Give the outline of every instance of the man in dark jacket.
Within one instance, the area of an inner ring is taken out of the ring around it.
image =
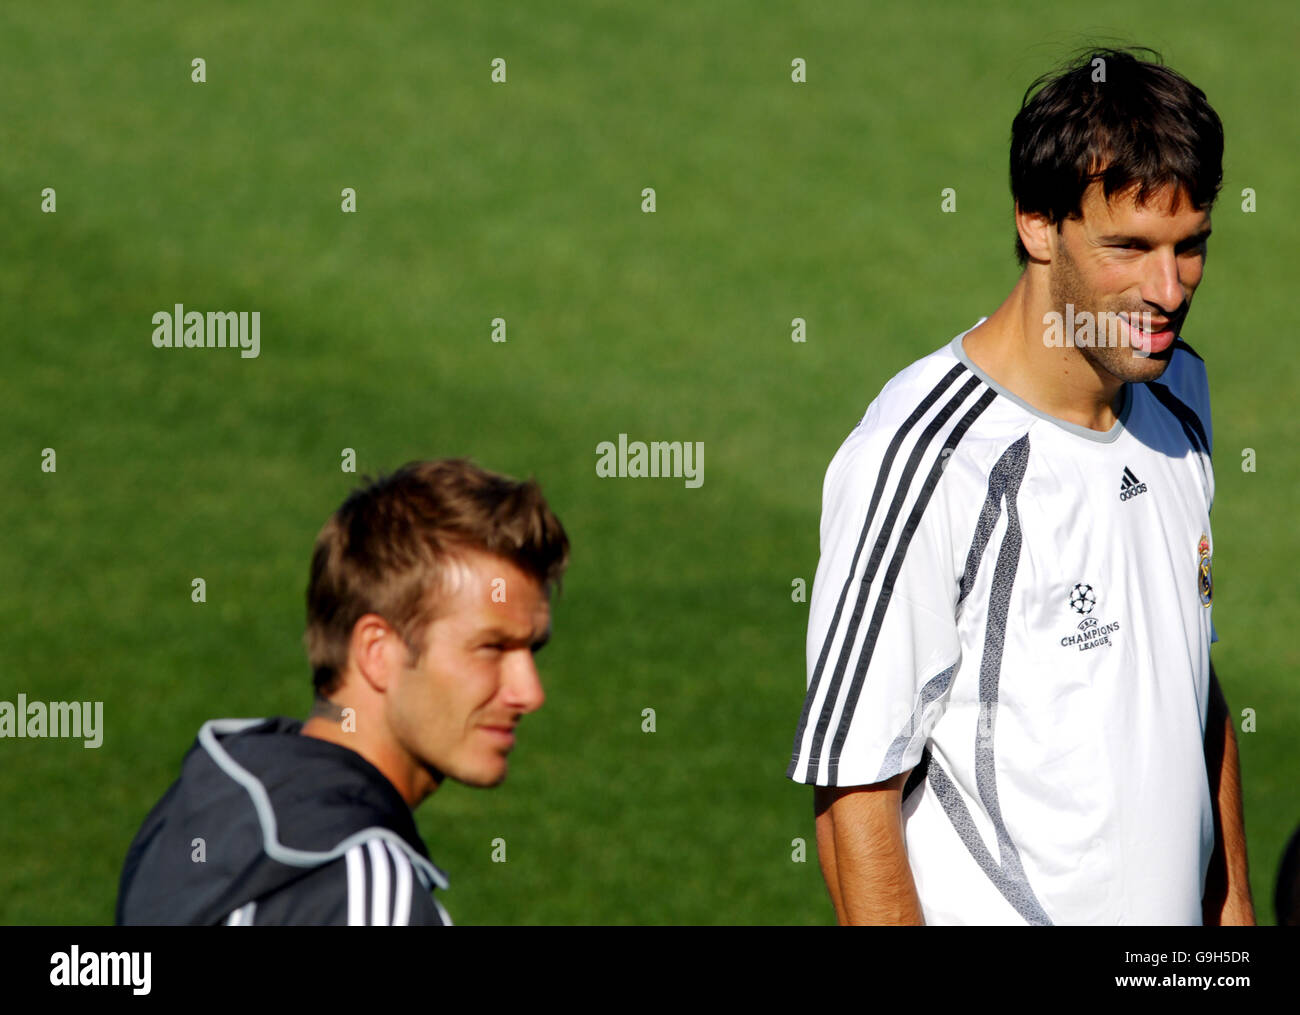
[[[430,860],[411,811],[448,777],[472,786],[494,786],[504,780],[519,718],[541,707],[544,697],[533,657],[550,635],[549,590],[558,583],[568,562],[568,539],[534,481],[517,482],[461,460],[415,463],[350,495],[317,536],[308,591],[307,651],[314,674],[316,705],[306,723],[288,718],[205,722],[175,781],[145,820],[126,856],[115,917],[119,924],[449,924],[451,919],[431,891],[448,886],[445,875]]]

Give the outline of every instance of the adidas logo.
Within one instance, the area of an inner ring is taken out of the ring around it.
[[[1121,481],[1119,498],[1121,503],[1148,491],[1146,484],[1141,482],[1127,466],[1124,469]]]

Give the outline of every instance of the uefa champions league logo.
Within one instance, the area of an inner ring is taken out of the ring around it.
[[[1069,595],[1069,605],[1076,614],[1083,615],[1084,619],[1078,622],[1076,630],[1080,633],[1072,633],[1060,638],[1061,647],[1075,647],[1081,652],[1103,647],[1109,647],[1112,643],[1111,637],[1121,629],[1119,621],[1101,622],[1096,617],[1090,616],[1097,604],[1097,595],[1090,584],[1080,582],[1073,586]]]

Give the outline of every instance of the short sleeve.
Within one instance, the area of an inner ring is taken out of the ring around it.
[[[850,786],[881,782],[917,765],[930,731],[943,712],[961,653],[956,618],[959,574],[954,573],[953,556],[940,447],[894,440],[894,433],[869,430],[865,426],[849,437],[828,470],[823,492],[820,559],[811,596],[807,643],[807,689],[788,774],[795,781],[819,785]]]

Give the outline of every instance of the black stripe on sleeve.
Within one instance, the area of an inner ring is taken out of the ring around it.
[[[827,772],[832,781],[836,780],[839,757],[847,737],[854,710],[865,682],[865,677],[890,600],[909,545],[952,452],[970,427],[998,395],[990,387],[970,408],[951,432],[932,466],[902,533],[886,574],[863,648],[855,669],[853,678],[832,746]],[[969,383],[962,391],[962,400],[972,387]],[[859,607],[865,607],[865,600],[859,599]],[[977,378],[971,378],[975,385],[980,383]]]
[[[922,401],[898,429],[887,448],[881,464],[866,516],[848,572],[829,625],[809,686],[795,736],[793,757],[787,775],[793,776],[811,711],[849,592],[853,584],[854,575],[893,463],[904,440],[918,422],[966,368],[960,362],[955,364]],[[815,779],[816,762],[814,757],[810,770]]]
[[[846,628],[841,648],[818,719],[809,753],[809,775],[815,782],[820,768],[822,750],[857,635],[876,576],[919,464],[934,438],[973,390],[981,384],[978,378],[971,376],[927,426],[918,439],[905,465],[856,593],[854,608]],[[863,650],[869,655],[871,647],[869,643]],[[832,759],[831,772],[837,767]],[[936,462],[936,466],[942,463],[942,458]]]

